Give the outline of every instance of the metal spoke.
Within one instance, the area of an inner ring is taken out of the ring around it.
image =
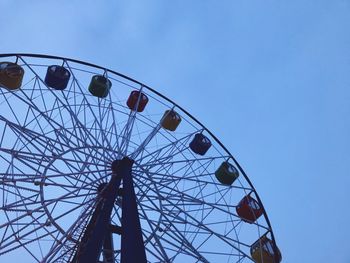
[[[97,225],[98,215],[93,216],[105,203],[103,188],[116,178],[112,163],[125,157],[131,158],[134,163],[132,170],[127,173],[133,177],[133,186],[122,178],[120,188],[115,186],[113,198],[108,199],[110,212],[107,216],[111,225],[100,233],[109,233],[107,238],[98,233],[98,240],[104,240],[106,248],[95,250],[103,257],[115,257],[114,262],[121,262],[123,200],[130,200],[129,189],[134,190],[138,208],[135,212],[140,220],[144,248],[148,263],[171,262],[254,262],[250,250],[253,243],[265,235],[275,243],[271,227],[261,201],[249,179],[238,163],[221,142],[197,120],[181,107],[148,86],[112,70],[84,62],[66,58],[42,55],[24,54],[0,54],[0,61],[12,61],[24,70],[22,84],[17,90],[6,86],[0,74],[0,255],[6,259],[14,259],[17,253],[26,253],[28,262],[41,262],[74,263],[75,257],[80,257],[80,245],[90,238],[88,234]],[[237,212],[239,202],[246,196],[255,197],[263,215],[253,222],[249,222]],[[220,180],[220,167],[226,162],[232,164],[240,174],[231,185],[224,185]],[[181,117],[181,124],[174,130],[166,130],[164,113],[168,110],[176,111]],[[101,97],[92,90],[106,88],[102,82],[96,85],[91,79],[96,75],[102,75],[112,83],[112,88]],[[194,140],[199,135],[209,138],[211,145],[205,153],[198,150],[203,142]],[[138,91],[139,95],[132,110],[126,102],[132,91]],[[143,112],[137,111],[143,93],[147,98],[148,104]],[[57,70],[54,74],[47,69],[53,66]],[[124,223],[125,229],[130,229],[130,225]],[[67,80],[65,90],[61,84]],[[137,238],[140,244],[143,252],[141,239]]]

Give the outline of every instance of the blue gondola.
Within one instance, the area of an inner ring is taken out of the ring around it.
[[[211,146],[212,145],[210,139],[205,136],[201,133],[197,133],[189,145],[190,149],[197,154],[204,156]]]
[[[45,77],[45,81],[46,85],[57,90],[64,90],[67,86],[70,78],[70,74],[69,70],[68,70],[62,66],[56,65],[52,65],[48,67],[47,72]]]

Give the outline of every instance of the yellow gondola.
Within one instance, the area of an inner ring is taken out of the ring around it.
[[[179,114],[173,110],[166,110],[164,114],[162,119],[161,124],[163,128],[171,131],[175,131],[181,121],[181,118]]]
[[[267,235],[264,235],[258,239],[251,247],[250,251],[252,258],[253,259],[255,263],[280,263],[282,259],[282,258],[281,254],[279,250],[270,239],[265,236]]]
[[[21,87],[24,74],[24,69],[20,66],[15,63],[9,62],[0,62],[0,85],[6,88],[6,89],[13,90],[19,89]]]

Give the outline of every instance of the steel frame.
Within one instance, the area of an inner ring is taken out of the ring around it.
[[[72,62],[99,69],[103,70],[106,72],[117,75],[130,81],[141,86],[141,88],[146,89],[154,93],[170,103],[187,115],[193,121],[203,128],[201,129],[207,132],[217,143],[226,153],[229,158],[232,159],[235,164],[241,172],[245,179],[248,183],[251,189],[255,194],[259,203],[263,206],[263,205],[258,195],[246,174],[239,164],[235,159],[228,151],[225,147],[214,135],[189,113],[178,105],[161,94],[144,84],[126,76],[117,72],[92,64],[77,60],[62,57],[33,54],[1,54],[0,57],[14,57],[18,60],[22,61],[31,70],[31,65],[27,64],[23,58],[28,57],[36,58],[55,59],[62,60],[65,65],[69,68],[70,66],[68,62]],[[38,116],[45,118],[50,125],[52,125],[53,129],[58,131],[57,135],[63,139],[70,143],[72,143],[71,138],[77,138],[78,143],[74,146],[78,146],[80,142],[81,143],[89,144],[95,142],[93,143],[97,143],[93,139],[94,136],[91,131],[86,129],[83,123],[82,123],[77,119],[73,120],[78,124],[78,129],[73,131],[67,131],[66,133],[62,133],[56,128],[60,126],[59,122],[58,124],[55,120],[49,117],[49,111],[45,112],[37,111],[39,112]],[[53,149],[57,146],[52,142],[50,138],[46,137],[41,134],[35,134],[31,131],[27,131],[15,123],[3,118],[2,119],[0,115],[0,120],[10,129],[15,132],[19,132],[32,139],[32,147],[44,147],[45,144]],[[46,163],[45,159],[38,161],[34,158],[36,158],[35,154],[27,152],[25,157],[24,155],[24,151],[20,151],[17,156],[21,157],[26,162],[28,166],[33,165],[43,165]],[[157,132],[159,129],[159,125],[154,127],[154,129],[149,135],[142,145],[130,156],[137,161],[137,158],[146,158],[145,156],[139,157],[138,156]],[[126,165],[125,170],[130,169],[130,172],[122,172],[123,176],[123,181],[125,177],[125,182],[129,182],[128,194],[126,195],[132,198],[135,197],[135,193],[132,193],[134,190],[132,178],[131,173],[131,167]],[[107,221],[105,220],[110,220],[111,215],[113,207],[109,210],[104,212],[104,219],[99,221],[99,225],[95,230],[99,229],[104,233],[107,231],[105,226]],[[133,224],[137,224],[138,213],[134,206],[136,203],[136,198],[134,201],[130,201],[128,208],[124,208],[124,202],[123,205],[123,214],[125,210],[131,210],[134,212],[128,213],[137,221],[133,221]],[[98,239],[93,239],[98,243],[97,247],[103,247],[103,243],[108,247],[108,243],[111,244],[107,234],[100,234]],[[158,153],[150,158],[154,161],[154,165],[161,160],[161,162],[165,164],[170,159],[162,159],[162,149],[159,149],[159,153]],[[136,174],[141,173],[141,172],[148,176],[148,178],[156,177],[159,175],[154,172],[152,173],[139,167],[135,171]],[[267,225],[267,231],[271,234],[272,240],[275,245],[275,240],[270,223],[264,208],[264,217],[266,221]],[[25,202],[26,206],[29,206],[29,204],[34,204],[38,201],[35,200],[35,195],[34,193],[32,197],[21,196]],[[102,132],[101,136],[102,140],[102,143],[98,143],[95,147],[104,147],[104,143],[108,144],[108,134]],[[45,186],[50,184],[50,182],[41,181],[37,183],[41,190],[36,193],[40,193],[41,200],[45,198],[42,195],[43,191],[42,190]],[[71,238],[71,233],[73,233],[75,229],[70,229],[69,232],[64,233],[64,236],[60,237],[63,241],[64,238]],[[197,200],[191,196],[187,196],[185,192],[184,198],[189,198],[187,199],[194,203],[199,202],[199,200]],[[164,191],[164,189],[168,189],[166,183],[158,183],[160,187],[160,192]],[[85,198],[85,203],[91,211],[94,204]],[[47,232],[46,236],[52,236],[52,238],[56,238],[56,234],[57,236],[59,231],[58,229],[57,232]],[[191,244],[185,244],[186,247],[195,254],[199,252],[194,248],[191,248]],[[113,195],[111,193],[111,197],[107,199],[109,202],[103,202],[98,204],[111,204],[113,199]],[[38,223],[38,228],[43,227],[43,224],[38,220],[41,218],[38,218],[33,221],[33,223]],[[212,209],[220,209],[220,206],[217,204],[212,204],[208,203],[208,205],[212,207]],[[57,253],[62,246],[58,245],[59,246],[52,248],[52,253]],[[130,138],[130,133],[126,127],[124,133],[125,138]],[[177,209],[181,212],[181,206],[175,202],[171,204]],[[40,76],[39,77],[33,69],[32,72],[38,79],[38,81],[42,83],[43,81]],[[204,256],[199,253],[197,256],[199,260],[205,261]],[[28,101],[22,101],[34,108],[36,106],[27,100]],[[219,238],[221,238],[230,242],[238,242],[235,240],[230,240],[223,236]],[[87,150],[91,152],[90,153],[95,155],[95,157],[101,158],[103,157],[98,157],[97,153],[92,150]],[[97,177],[91,180],[90,184],[94,184],[98,181]],[[101,124],[97,122],[96,124],[102,131],[104,128]],[[59,106],[70,112],[72,110],[69,107]],[[27,209],[27,213],[32,213],[40,210],[33,210]],[[118,180],[114,180],[112,179],[109,183],[118,184]],[[200,222],[196,222],[203,229],[207,228]],[[129,115],[132,123],[134,121],[134,115]],[[17,209],[14,203],[9,209]],[[50,201],[46,204],[54,204],[56,201]],[[59,101],[61,105],[65,105],[65,101]],[[140,179],[136,179],[135,183],[141,183]],[[130,241],[123,241],[122,244],[130,243]],[[8,150],[4,148],[5,149],[0,149],[0,151],[5,152]],[[22,100],[22,98],[14,93],[17,98]],[[10,156],[17,153],[13,152],[9,152]],[[122,235],[122,239],[127,238],[127,235]],[[18,183],[19,182],[24,181],[24,179],[18,179]],[[70,160],[64,161],[69,165]],[[123,144],[127,148],[127,141]],[[145,261],[140,261],[129,261],[132,262],[143,262]],[[126,263],[125,258],[121,263]],[[74,112],[71,112],[73,117],[75,116]],[[108,145],[113,149],[114,145]],[[122,153],[126,153],[124,147]],[[42,158],[40,154],[38,154],[38,158]],[[142,247],[139,243],[136,247]],[[82,88],[77,84],[79,89],[82,90]],[[19,233],[19,231],[12,230],[16,233]],[[89,262],[87,261],[75,261],[78,262]],[[129,252],[131,258],[133,253]],[[96,208],[95,211],[96,211],[102,208]],[[176,179],[176,175],[171,178]],[[124,251],[129,250],[124,247]],[[65,147],[64,145],[60,146],[61,148]],[[85,260],[86,260],[91,257],[86,257]],[[133,123],[130,124],[132,129]],[[61,98],[57,98],[57,100],[61,100]],[[79,194],[79,190],[75,192]],[[0,255],[1,253],[1,245],[0,247]],[[98,118],[98,115],[93,117]],[[115,188],[113,192],[115,195]],[[137,215],[135,217],[135,210]],[[145,213],[144,210],[140,212]],[[123,234],[124,232],[124,225],[123,227]],[[82,218],[85,216],[83,213]],[[164,251],[161,253],[166,254]],[[116,148],[119,148],[118,144]],[[196,179],[197,182],[200,179]],[[147,239],[145,242],[149,242]],[[147,195],[146,191],[144,194]],[[68,98],[63,98],[66,100]],[[90,161],[93,163],[95,161]],[[123,196],[124,201],[125,196]],[[18,203],[18,208],[20,205]],[[174,225],[172,227],[176,228]],[[100,240],[97,242],[96,240]],[[120,178],[119,183],[120,185]],[[130,186],[131,181],[131,188]],[[124,213],[123,216],[124,219]],[[141,238],[142,241],[142,235]]]

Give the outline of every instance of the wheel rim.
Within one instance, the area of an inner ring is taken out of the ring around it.
[[[34,260],[52,262],[58,259],[68,260],[79,239],[79,226],[83,228],[96,201],[97,185],[107,181],[110,175],[109,166],[113,160],[126,155],[134,157],[136,165],[133,174],[147,256],[150,262],[176,261],[181,262],[210,262],[216,260],[231,262],[250,262],[249,246],[267,232],[275,243],[267,213],[254,224],[246,224],[236,215],[235,208],[241,198],[248,194],[254,195],[262,207],[261,201],[249,179],[235,159],[215,136],[184,109],[151,88],[119,73],[88,63],[60,57],[24,54],[6,54],[0,56],[15,61],[25,69],[22,87],[15,92],[1,88],[0,111],[0,124],[3,129],[1,144],[2,208],[0,220],[0,255],[8,257],[20,249],[28,252]],[[44,78],[47,67],[54,64],[62,65],[69,69],[72,78],[66,90],[58,91],[45,86]],[[94,74],[105,74],[113,84],[107,97],[103,99],[93,97],[87,90],[88,82]],[[236,166],[242,176],[231,186],[221,185],[215,178],[214,173],[221,163],[228,160]],[[195,134],[201,132],[214,143],[206,156],[200,156],[190,151],[188,145]],[[134,90],[143,91],[149,99],[145,112],[137,113],[128,109],[126,103],[129,93]],[[159,122],[164,111],[175,109],[184,118],[175,133],[162,129]],[[116,225],[120,225],[120,207],[117,202],[111,221]],[[115,243],[116,263],[120,259],[119,242],[117,237]],[[65,167],[65,171],[59,173],[60,167]]]

